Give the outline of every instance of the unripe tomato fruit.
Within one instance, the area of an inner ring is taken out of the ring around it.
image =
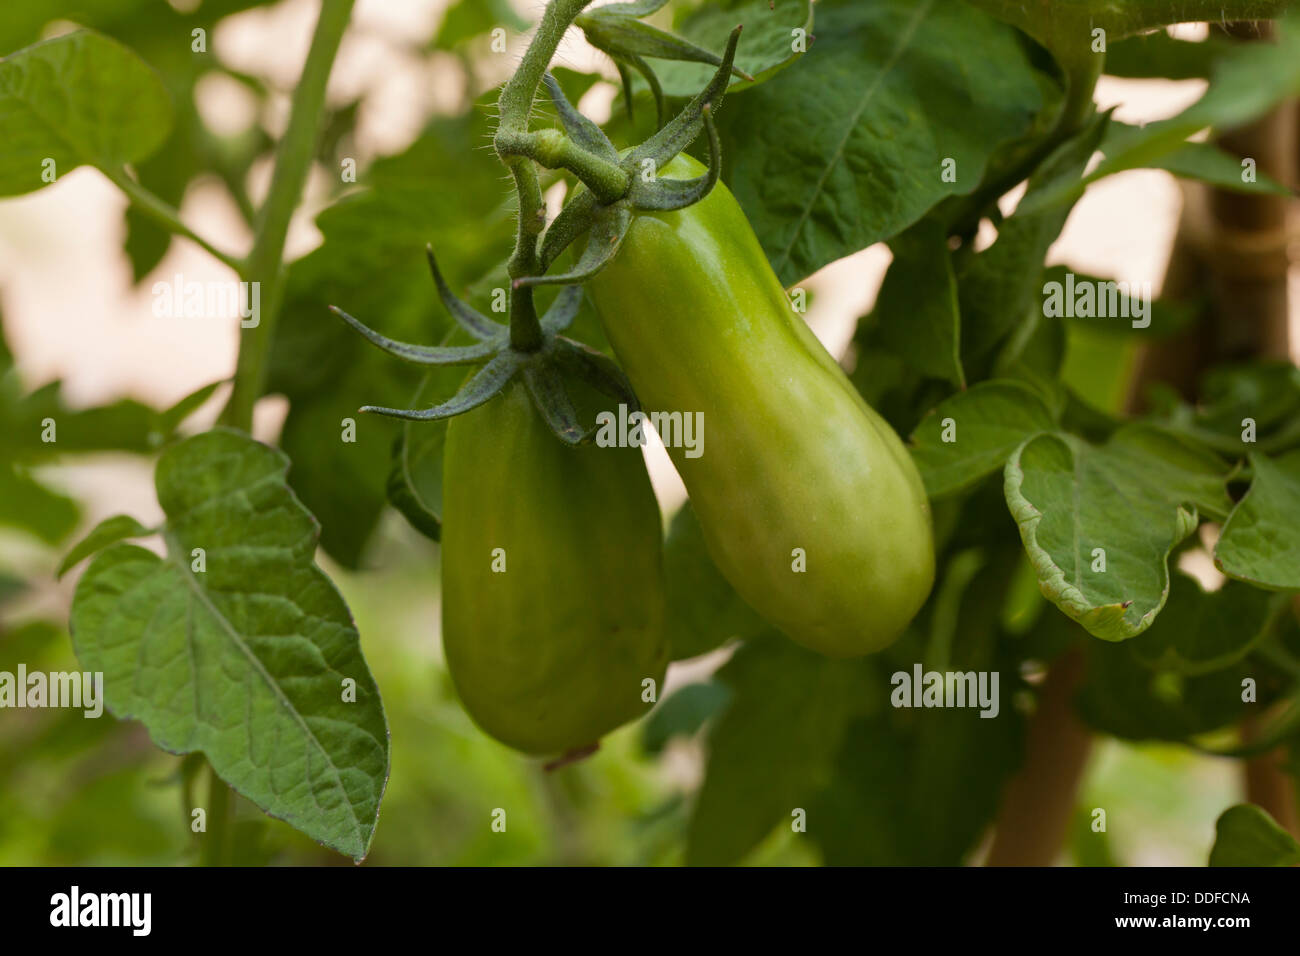
[[[896,640],[926,599],[932,584],[934,559],[929,506],[919,475],[902,441],[861,396],[791,306],[741,208],[721,182],[703,200],[680,211],[637,213],[615,258],[586,286],[611,344],[646,410],[703,414],[703,453],[692,459],[681,446],[667,449],[687,488],[712,558],[741,597],[796,642],[832,657],[851,657],[879,650]],[[705,171],[697,161],[682,155],[659,172],[662,177],[691,178]],[[802,552],[807,570],[796,570]]]
[[[449,423],[445,449],[442,548],[442,611],[444,651],[451,676],[468,714],[489,734],[518,750],[534,754],[562,753],[594,744],[603,734],[649,710],[642,682],[650,678],[661,689],[667,661],[660,515],[639,448],[567,447],[556,438],[534,410],[523,385],[512,382],[498,397]]]

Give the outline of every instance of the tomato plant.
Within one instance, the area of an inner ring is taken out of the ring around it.
[[[342,0],[296,7],[251,1],[55,3],[17,6],[0,21],[0,527],[0,821],[0,863],[436,864],[1289,865],[1300,859],[1300,395],[1293,288],[1300,13],[1287,1],[691,0],[448,2],[428,27]]]

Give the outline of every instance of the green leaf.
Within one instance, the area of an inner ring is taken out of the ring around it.
[[[1237,661],[1268,634],[1276,617],[1285,607],[1285,599],[1237,582],[1229,582],[1217,591],[1205,592],[1192,577],[1179,573],[1173,575],[1168,605],[1148,630],[1127,644],[1135,657],[1151,668],[1187,674],[1199,674],[1219,669]]]
[[[7,526],[28,532],[47,544],[56,545],[76,528],[79,518],[79,508],[74,500],[49,489],[15,465],[0,460],[0,526]]]
[[[74,645],[84,668],[103,672],[107,705],[118,717],[142,719],[157,745],[175,753],[203,752],[224,780],[267,812],[337,851],[361,860],[369,847],[388,773],[388,730],[378,690],[365,663],[352,617],[335,587],[313,561],[319,528],[285,484],[286,456],[234,431],[219,428],[179,442],[161,455],[156,472],[157,495],[166,517],[167,558],[132,545],[114,544],[98,555],[79,581],[70,616]],[[355,681],[355,702],[347,702],[345,681]]]
[[[994,380],[980,383],[943,401],[925,417],[910,438],[912,454],[930,497],[939,497],[968,487],[1003,467],[1013,452],[1032,436],[1055,428],[1053,416],[1037,392],[1019,382]],[[953,441],[943,440],[947,432]],[[951,432],[946,424],[951,418]]]
[[[54,174],[59,177],[86,163],[108,171],[147,157],[165,141],[172,122],[171,102],[161,78],[130,50],[103,34],[82,30],[31,46],[0,60],[0,140],[6,144],[0,159],[0,196],[17,195],[43,187],[47,160],[54,160]]]
[[[1139,127],[1113,124],[1100,148],[1106,158],[1084,178],[1059,177],[1033,197],[1027,195],[1020,205],[1027,210],[1041,211],[1078,198],[1089,184],[1123,170],[1156,166],[1171,154],[1184,149],[1189,137],[1208,127],[1214,129],[1237,128],[1260,117],[1277,104],[1300,93],[1300,17],[1286,20],[1277,43],[1237,44],[1217,65],[1206,95],[1176,116]]]
[[[1194,322],[1200,310],[1200,303],[1160,299],[1150,300],[1140,285],[1080,272],[1059,264],[1045,269],[1042,275],[1042,292],[1044,303],[1049,296],[1059,295],[1061,305],[1068,313],[1062,317],[1045,317],[1048,321],[1117,337],[1165,338],[1182,332]],[[1080,292],[1089,286],[1093,297],[1092,311],[1101,312],[1100,304],[1104,297],[1106,315],[1080,315],[1078,305]],[[1110,287],[1113,283],[1115,287],[1115,299],[1113,307],[1110,300]],[[1138,313],[1149,306],[1149,310],[1144,317]],[[1052,283],[1059,284],[1059,289],[1049,289]],[[1071,301],[1073,291],[1073,307],[1068,307]]]
[[[875,307],[878,342],[901,357],[919,373],[949,381],[960,387],[966,386],[960,358],[960,339],[961,325],[956,284],[944,226],[927,217],[889,242],[894,257],[882,283]]]
[[[791,812],[830,782],[831,766],[849,719],[862,710],[864,666],[861,662],[832,660],[799,648],[781,635],[773,633],[743,646],[716,677],[735,694],[710,735],[708,768],[688,830],[687,863],[694,865],[723,865],[736,862],[756,846],[778,822],[791,820]]]
[[[1015,545],[990,552],[985,534],[979,547],[948,561],[930,609],[929,627],[914,627],[901,641],[869,662],[875,671],[867,687],[882,702],[875,712],[850,724],[836,758],[830,784],[808,807],[808,833],[820,845],[826,865],[958,865],[967,857],[995,816],[1004,784],[1020,763],[1024,720],[1012,702],[1023,687],[1016,674],[1019,663],[1007,653],[1018,649],[1000,631],[999,623],[1019,553]],[[928,671],[981,675],[998,676],[996,716],[982,708],[900,707],[892,697],[902,690],[897,674],[914,679],[917,665]],[[939,604],[951,604],[951,612],[940,613]]]
[[[871,3],[825,0],[817,4],[817,41],[797,64],[760,86],[729,98],[717,117],[730,170],[725,179],[746,212],[781,282],[791,284],[830,262],[903,231],[945,196],[970,193],[982,179],[989,157],[999,144],[1026,132],[1044,103],[1035,70],[1016,32],[958,0],[880,0]],[[954,161],[955,181],[942,175],[946,159]],[[935,71],[936,61],[949,66]]]
[[[1152,168],[1162,169],[1182,178],[1200,181],[1223,189],[1250,194],[1291,196],[1291,190],[1263,172],[1256,170],[1252,181],[1245,182],[1242,161],[1211,143],[1189,142],[1181,148],[1153,162]]]
[[[0,395],[0,426],[6,431],[7,449],[14,457],[33,462],[47,461],[65,454],[105,451],[150,452],[163,440],[158,412],[132,399],[122,399],[108,405],[82,409],[68,409],[63,400],[61,382],[55,381],[24,397]]]
[[[457,0],[447,8],[435,37],[434,48],[441,50],[453,50],[480,35],[489,33],[492,29],[500,27],[519,35],[529,28],[529,23],[520,16],[508,0]]]
[[[1161,412],[1161,420],[1168,427],[1188,435],[1233,458],[1241,458],[1253,451],[1274,455],[1300,445],[1300,369],[1286,361],[1221,366],[1204,376],[1197,392],[1199,400],[1195,406],[1172,401]]]
[[[1022,319],[1021,323],[1007,338],[998,353],[992,372],[995,378],[1015,379],[1030,385],[1046,396],[1051,396],[1058,407],[1065,404],[1060,398],[1058,381],[1067,353],[1067,334],[1065,326],[1057,320],[1043,316],[1039,310],[1029,310]]]
[[[22,578],[11,574],[0,569],[0,606],[27,590],[27,582]]]
[[[1149,426],[1131,425],[1117,431],[1104,446],[1094,446],[1065,434],[1038,435],[1012,454],[1005,467],[1005,496],[1044,594],[1067,615],[1104,640],[1121,641],[1145,631],[1165,603],[1169,588],[1168,557],[1173,548],[1197,528],[1198,511],[1221,517],[1230,506],[1225,484],[1228,467],[1210,452],[1175,435]]]
[[[157,433],[164,436],[171,436],[184,421],[206,403],[225,381],[218,381],[202,387],[185,396],[169,408],[156,413],[154,417],[154,427]]]
[[[813,47],[813,5],[807,0],[720,0],[697,4],[678,17],[672,31],[706,49],[721,54],[730,33],[738,24],[744,27],[734,64],[760,84],[793,64],[803,55],[794,50],[794,29],[804,29],[807,50]],[[674,60],[656,60],[653,65],[666,96],[689,98],[705,86],[712,75],[712,69],[706,65]],[[728,95],[755,85],[736,76],[728,90]]]
[[[73,547],[61,563],[56,576],[61,579],[65,573],[82,560],[114,543],[127,539],[148,536],[156,532],[145,527],[132,517],[125,515],[117,515],[100,522],[91,532]]]
[[[716,566],[708,553],[701,528],[690,504],[686,501],[673,517],[667,536],[664,559],[667,597],[666,631],[669,638],[671,660],[680,660],[698,656],[714,649],[732,639],[748,639],[762,633],[769,625],[738,595]]]
[[[961,350],[968,378],[979,380],[995,359],[997,347],[1023,323],[1030,312],[1043,312],[1042,266],[1049,249],[1057,239],[1071,210],[1066,206],[1035,213],[1028,210],[1029,200],[1059,178],[1076,182],[1108,126],[1109,114],[1098,114],[1075,135],[1056,148],[1029,179],[1026,194],[1012,216],[1000,223],[996,241],[988,248],[967,258],[958,269],[959,297],[962,326]]]
[[[1239,804],[1225,810],[1216,821],[1216,837],[1209,859],[1209,866],[1292,866],[1300,863],[1300,843],[1273,820],[1265,810],[1253,804]]]
[[[1087,56],[1094,28],[1103,30],[1106,38],[1116,41],[1177,22],[1266,19],[1281,16],[1286,10],[1290,0],[1239,0],[1233,5],[1224,5],[1221,0],[1070,0],[1049,5],[1027,3],[1022,0],[971,0],[975,5],[1017,26],[1059,56]]]
[[[1218,60],[1236,45],[1236,41],[1212,32],[1202,41],[1177,40],[1162,30],[1153,33],[1135,36],[1108,44],[1104,68],[1107,75],[1133,78],[1156,79],[1209,79]]]
[[[726,685],[713,681],[688,684],[663,700],[646,721],[642,731],[642,745],[648,754],[660,754],[671,738],[691,736],[698,732],[708,720],[716,716],[730,701],[732,694]]]
[[[1300,590],[1300,448],[1276,459],[1256,454],[1250,456],[1254,477],[1250,488],[1228,517],[1215,548],[1215,564],[1226,574],[1262,588],[1285,590]]]

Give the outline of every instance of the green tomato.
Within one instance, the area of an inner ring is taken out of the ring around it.
[[[665,438],[668,451],[687,488],[711,556],[741,597],[796,642],[829,656],[850,657],[880,650],[897,639],[926,599],[933,581],[934,559],[929,504],[908,451],[887,423],[868,405],[791,306],[740,206],[720,182],[703,201],[679,211],[637,214],[615,258],[586,286],[615,352],[647,410],[702,415],[703,441],[698,454]],[[705,171],[695,160],[681,156],[659,174],[688,179]]]
[[[647,711],[662,685],[668,657],[664,628],[665,606],[660,513],[638,448],[568,447],[556,439],[534,410],[523,385],[513,382],[497,398],[449,423],[445,449],[442,545],[442,612],[444,649],[450,674],[467,712],[486,732],[514,748],[532,754],[562,753],[594,744],[605,733]],[[653,680],[654,695],[645,695],[645,680]]]

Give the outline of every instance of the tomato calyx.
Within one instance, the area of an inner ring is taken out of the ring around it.
[[[577,190],[541,238],[539,256],[542,274],[515,278],[511,286],[518,289],[547,285],[569,285],[589,281],[615,257],[636,210],[666,211],[684,208],[704,199],[718,182],[721,165],[721,145],[712,114],[724,94],[741,31],[739,26],[732,33],[718,69],[710,83],[671,122],[619,160],[619,166],[629,174],[626,194],[613,201],[603,201],[594,189]],[[569,139],[605,162],[619,154],[603,132],[570,104],[554,78],[547,74],[545,82]],[[702,131],[708,136],[709,160],[705,174],[689,180],[664,179],[656,173],[695,140]],[[589,236],[585,249],[570,272],[549,275],[544,272],[571,243],[585,233]]]
[[[572,322],[582,304],[582,288],[576,285],[563,289],[541,319],[542,343],[536,350],[522,351],[510,343],[509,327],[486,316],[455,296],[441,274],[431,247],[427,251],[429,266],[442,303],[459,325],[477,341],[469,346],[426,346],[390,339],[333,305],[330,310],[379,349],[410,363],[428,366],[483,365],[450,400],[425,409],[400,409],[364,405],[359,411],[414,421],[429,421],[449,418],[479,407],[502,391],[517,376],[521,377],[538,412],[559,439],[570,445],[592,441],[597,427],[583,428],[569,396],[567,382],[580,381],[634,409],[640,408],[630,384],[618,365],[601,353],[561,334]]]
[[[576,380],[637,410],[636,396],[621,369],[606,356],[560,334],[570,325],[582,302],[582,283],[598,274],[615,256],[638,210],[678,210],[704,199],[720,179],[721,149],[713,118],[733,73],[751,79],[733,65],[742,27],[736,26],[720,56],[635,20],[663,7],[663,0],[637,0],[581,14],[590,0],[552,0],[516,75],[503,87],[494,148],[514,177],[519,199],[519,237],[506,269],[511,278],[508,326],[481,314],[451,293],[429,249],[429,266],[442,303],[474,343],[469,345],[418,345],[388,338],[335,306],[331,310],[375,346],[404,361],[427,366],[480,366],[453,398],[429,408],[408,410],[366,405],[360,411],[423,422],[450,418],[483,405],[519,376],[542,419],[565,444],[591,442],[598,428],[581,426],[567,387]],[[662,122],[654,134],[634,148],[620,153],[602,130],[569,102],[558,82],[545,69],[567,27],[576,21],[625,69],[627,63],[653,77],[643,55],[712,63],[718,67],[707,85],[670,122]],[[535,164],[574,172],[581,183],[548,229]],[[708,134],[709,164],[704,174],[689,180],[662,178],[657,173],[703,133]],[[558,113],[562,129],[528,130],[533,101],[541,84],[546,87]],[[547,274],[560,255],[583,234],[588,240],[572,269],[563,273]],[[533,299],[535,286],[567,285],[540,318]]]

